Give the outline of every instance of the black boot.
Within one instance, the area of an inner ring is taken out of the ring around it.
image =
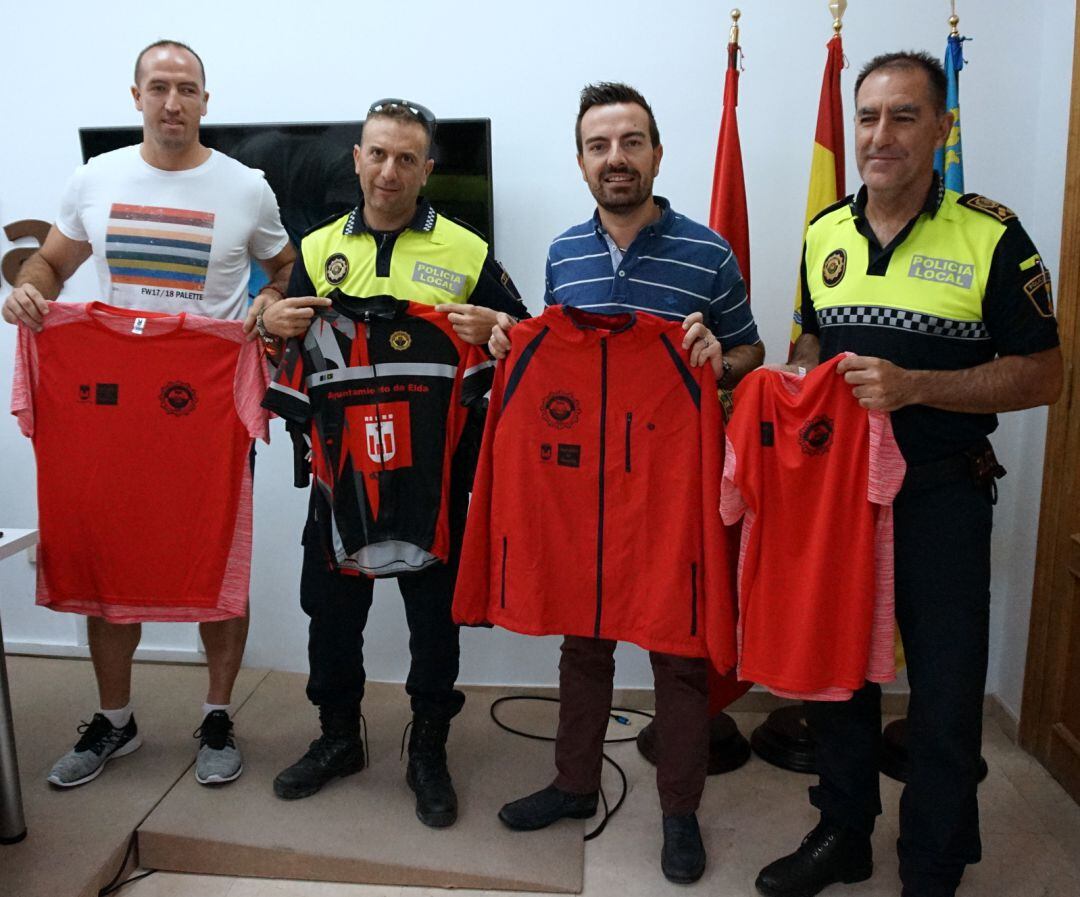
[[[770,864],[761,871],[755,883],[757,890],[766,897],[812,897],[830,884],[859,882],[870,878],[873,868],[870,836],[822,820],[805,838],[797,851]]]
[[[408,747],[409,756],[406,777],[407,783],[416,795],[416,815],[423,824],[437,828],[448,827],[456,821],[458,805],[450,774],[447,765],[446,744],[450,722],[414,716]]]
[[[278,774],[273,783],[274,793],[281,799],[298,799],[312,795],[332,779],[356,773],[365,767],[365,758],[360,736],[360,715],[358,707],[319,706],[322,735],[311,743],[306,753],[295,763]]]

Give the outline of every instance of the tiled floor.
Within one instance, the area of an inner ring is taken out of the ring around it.
[[[753,880],[760,866],[793,848],[816,820],[804,793],[811,778],[773,768],[755,757],[738,772],[710,778],[700,815],[710,863],[704,878],[691,889],[666,883],[659,872],[660,814],[651,769],[629,743],[609,751],[626,771],[630,789],[624,806],[601,837],[585,846],[585,896],[590,897],[637,897],[694,892],[711,897],[753,897]],[[988,719],[984,751],[991,773],[980,789],[985,860],[968,870],[959,897],[1077,897],[1080,893],[1080,808],[1034,760],[1009,741],[993,721]],[[421,889],[156,873],[123,889],[123,897],[443,897],[446,892]],[[894,897],[900,893],[894,847],[899,785],[883,777],[883,799],[886,809],[875,835],[876,864],[873,879],[860,885],[828,888],[825,897]],[[736,714],[741,731],[748,734],[764,717],[754,714]],[[477,897],[495,892],[457,891],[459,897]],[[610,792],[618,786],[613,774],[606,786]],[[526,850],[528,834],[521,836]]]

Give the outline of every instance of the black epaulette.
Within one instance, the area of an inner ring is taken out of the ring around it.
[[[483,240],[485,244],[489,244],[489,240],[478,228],[466,221],[457,217],[444,215],[444,217]]]
[[[998,202],[976,193],[966,193],[957,200],[958,204],[983,213],[996,219],[1003,224],[1018,217],[1011,209]]]
[[[345,216],[350,213],[351,209],[341,209],[334,212],[324,219],[311,226],[301,234],[301,239]]]
[[[842,199],[835,202],[829,205],[820,211],[809,221],[808,226],[813,224],[820,219],[832,212],[851,204],[854,200],[854,194],[850,194]]]

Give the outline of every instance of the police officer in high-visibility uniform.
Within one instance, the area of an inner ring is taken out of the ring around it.
[[[266,339],[304,334],[316,309],[330,305],[328,295],[337,289],[349,297],[389,296],[432,305],[447,313],[459,337],[478,346],[488,340],[497,311],[521,318],[528,314],[507,274],[494,259],[484,239],[438,214],[419,193],[433,167],[430,149],[436,120],[426,108],[403,100],[381,100],[370,108],[354,158],[363,200],[355,209],[314,228],[305,236],[285,298],[264,315],[258,324]],[[308,514],[300,602],[310,618],[308,698],[319,707],[322,733],[300,760],[277,775],[273,786],[277,796],[291,800],[313,794],[331,779],[359,771],[366,763],[358,729],[365,679],[362,656],[363,633],[372,599],[372,580],[365,576],[346,576],[328,566],[326,550]],[[451,718],[461,709],[465,698],[454,686],[458,671],[458,632],[450,613],[471,473],[458,471],[450,489],[450,560],[399,577],[410,633],[411,666],[406,685],[413,711],[407,780],[416,794],[416,815],[427,825],[443,828],[456,820],[457,801],[448,770],[445,747]]]
[[[802,333],[791,360],[804,368],[851,351],[838,367],[864,407],[892,412],[893,430],[909,470],[894,505],[896,611],[907,660],[911,692],[908,716],[910,775],[900,803],[899,858],[904,897],[953,896],[966,865],[981,858],[976,793],[988,648],[991,520],[996,478],[1003,474],[987,441],[999,412],[1051,403],[1061,391],[1062,365],[1048,277],[1038,253],[1011,210],[981,196],[947,191],[933,169],[933,155],[949,134],[953,118],[945,107],[945,73],[927,53],[880,56],[867,64],[856,81],[856,156],[864,188],[819,214],[807,230],[802,271]],[[831,883],[861,881],[873,871],[870,838],[880,807],[878,760],[881,732],[880,686],[868,683],[847,702],[807,702],[806,715],[816,743],[820,781],[809,793],[822,818],[797,851],[766,866],[755,882],[766,897],[809,897]]]

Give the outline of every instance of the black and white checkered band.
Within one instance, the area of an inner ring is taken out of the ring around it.
[[[981,341],[991,339],[983,321],[958,321],[913,311],[874,306],[840,306],[820,309],[817,313],[820,326],[854,325],[895,328],[928,335],[954,339]]]

